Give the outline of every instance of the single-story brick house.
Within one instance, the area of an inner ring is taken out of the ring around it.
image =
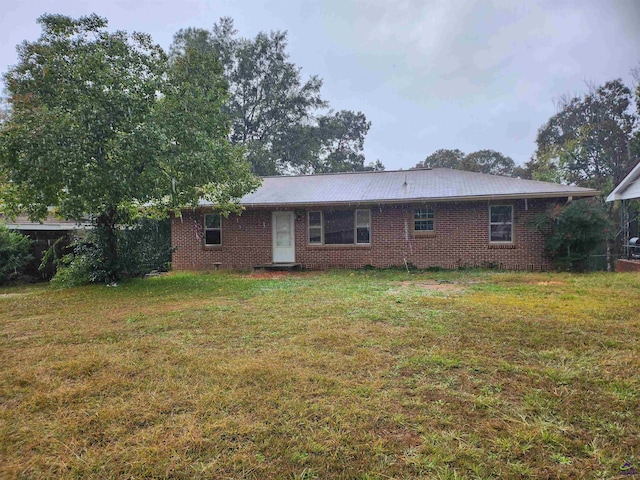
[[[309,269],[405,266],[454,268],[462,266],[489,266],[518,270],[545,270],[552,264],[543,254],[544,236],[529,226],[529,220],[552,204],[563,204],[574,198],[596,196],[598,192],[591,189],[441,168],[400,171],[365,172],[318,175],[265,177],[261,187],[241,199],[244,212],[225,217],[216,212],[214,205],[204,203],[197,209],[185,210],[172,217],[173,268],[178,270],[245,269],[274,264],[295,264]]]

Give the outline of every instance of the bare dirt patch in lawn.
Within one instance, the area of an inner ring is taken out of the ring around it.
[[[389,442],[400,446],[403,448],[415,448],[420,446],[423,442],[421,437],[415,432],[405,428],[400,428],[393,430],[380,432],[380,436]]]

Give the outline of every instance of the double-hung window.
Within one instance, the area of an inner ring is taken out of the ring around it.
[[[422,208],[418,208],[414,209],[413,222],[413,229],[415,233],[434,233],[434,219],[435,217],[433,208],[427,207]]]
[[[221,245],[221,239],[222,221],[220,213],[211,213],[204,216],[204,242],[206,246],[215,245]]]
[[[370,244],[371,228],[371,221],[370,210],[366,209],[358,209],[356,210],[336,210],[312,211],[308,213],[308,232],[309,244],[316,245],[337,245]]]
[[[512,243],[514,236],[513,228],[514,224],[513,219],[513,205],[489,205],[489,235],[490,243]]]

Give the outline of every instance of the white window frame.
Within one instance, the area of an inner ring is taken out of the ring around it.
[[[325,218],[323,210],[312,210],[307,212],[307,225],[308,245],[333,245],[337,246],[350,245],[371,245],[371,209],[354,209],[354,219],[353,230],[354,242],[347,244],[325,244]],[[366,228],[368,231],[368,242],[358,242],[358,228]],[[320,229],[320,242],[312,242],[311,239],[312,236],[311,231],[312,227],[314,229]],[[311,213],[316,213],[320,215],[320,224],[311,224]],[[367,217],[366,222],[362,222],[358,223],[358,215],[365,211]]]
[[[420,235],[427,234],[435,234],[435,212],[433,207],[427,206],[419,207],[413,209],[412,227],[414,234]],[[432,228],[428,230],[419,230],[415,228],[417,221],[431,221]],[[421,210],[426,210],[428,216],[424,218],[416,218],[416,213]]]
[[[213,212],[204,215],[203,220],[203,242],[205,246],[222,246],[222,215],[219,213]],[[219,235],[220,241],[219,243],[207,243],[207,231],[219,231]],[[207,227],[207,217],[211,216],[217,216],[219,219],[219,227]]]
[[[489,241],[490,244],[513,244],[515,235],[515,225],[514,218],[515,210],[514,205],[510,204],[496,204],[492,205],[489,205],[489,212],[488,210],[489,218],[489,225],[488,229]],[[510,225],[510,240],[506,241],[500,240],[492,240],[492,225]],[[511,211],[510,222],[492,222],[492,207],[508,207]]]

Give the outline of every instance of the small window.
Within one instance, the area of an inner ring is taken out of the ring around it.
[[[204,233],[205,245],[221,245],[221,215],[217,213],[213,213],[204,215]]]
[[[509,205],[491,205],[489,209],[490,222],[489,229],[490,243],[509,243],[513,242],[513,206]]]
[[[356,210],[356,243],[361,244],[370,244],[370,210]]]
[[[414,210],[414,221],[413,219],[414,232],[418,233],[425,232],[434,232],[434,213],[433,209],[429,207],[419,208]]]

